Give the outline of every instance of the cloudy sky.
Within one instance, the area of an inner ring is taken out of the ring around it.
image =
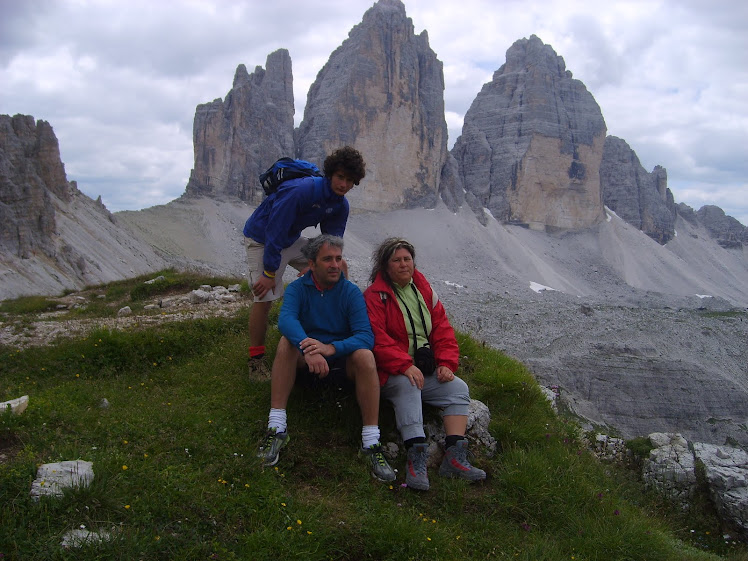
[[[237,64],[244,63],[249,71],[265,65],[267,54],[281,47],[289,49],[293,64],[296,123],[301,121],[308,88],[330,55],[373,4],[373,0],[95,0],[0,0],[0,114],[29,114],[54,126],[68,177],[93,199],[100,195],[110,211],[138,209],[168,202],[183,193],[193,164],[192,123],[196,106],[228,94]],[[748,226],[748,3],[743,0],[520,0],[403,0],[417,34],[427,29],[431,47],[444,65],[446,106],[450,148],[461,132],[462,118],[482,86],[505,61],[506,50],[517,40],[534,34],[555,50],[598,101],[610,134],[626,139],[648,171],[656,165],[664,165],[675,200],[696,208],[714,203]]]

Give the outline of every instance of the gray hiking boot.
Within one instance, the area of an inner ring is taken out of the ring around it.
[[[396,479],[395,473],[388,463],[383,453],[382,448],[380,443],[376,443],[368,448],[360,448],[360,454],[366,457],[371,466],[371,472],[373,477],[383,482],[390,482]]]
[[[417,443],[410,447],[407,454],[406,467],[406,483],[409,488],[426,491],[430,488],[427,471],[428,447],[427,443]]]
[[[261,463],[265,466],[273,466],[278,462],[280,450],[290,441],[290,437],[287,432],[276,433],[276,428],[270,428],[266,434],[256,456],[264,461]]]
[[[479,481],[486,479],[486,473],[482,470],[475,467],[470,464],[467,458],[468,446],[468,441],[463,439],[447,449],[444,458],[440,467],[439,474],[446,477],[459,478],[471,481]]]

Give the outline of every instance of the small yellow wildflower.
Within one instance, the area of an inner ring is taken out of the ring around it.
[[[80,376],[80,374],[76,374],[76,378],[79,378]]]
[[[126,509],[130,509],[130,505],[128,504],[129,505],[125,505],[124,508]]]
[[[283,502],[280,504],[284,507],[285,507],[287,506],[285,502]]]
[[[307,531],[307,534],[310,535],[313,533],[311,531]]]
[[[123,465],[122,468],[122,470],[127,470],[128,468],[128,466],[127,465]]]
[[[287,530],[291,531],[289,530],[292,530],[292,528],[293,527],[289,526],[288,525]]]
[[[430,537],[427,537],[427,541],[432,541]]]
[[[297,520],[297,524],[300,525],[302,524],[302,521],[298,519]]]
[[[148,458],[148,454],[146,453],[144,453],[144,458]]]

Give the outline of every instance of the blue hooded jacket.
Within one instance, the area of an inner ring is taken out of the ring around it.
[[[263,265],[265,270],[273,272],[279,268],[281,259],[280,252],[291,245],[298,239],[305,228],[319,225],[322,233],[343,237],[349,212],[349,204],[345,197],[332,192],[330,179],[325,177],[305,177],[284,182],[280,189],[266,198],[247,220],[243,231],[244,235],[264,245]]]

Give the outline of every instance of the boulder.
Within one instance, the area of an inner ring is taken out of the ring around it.
[[[80,487],[86,487],[94,480],[93,463],[82,460],[76,460],[44,464],[38,467],[36,478],[32,483],[31,494],[32,500],[38,500],[42,496],[48,496],[59,497],[63,495],[65,490]]]
[[[24,396],[11,400],[0,403],[0,414],[2,414],[9,410],[15,415],[19,415],[23,413],[26,409],[28,405],[29,399],[29,395],[24,395]]]
[[[473,449],[477,447],[482,449],[485,454],[490,457],[494,455],[497,449],[497,442],[488,429],[490,422],[490,411],[486,405],[479,400],[471,399],[469,406],[466,435]],[[444,453],[443,448],[446,436],[441,418],[433,420],[426,420],[424,428],[429,446],[429,455],[428,466],[436,468],[440,465]]]
[[[654,433],[649,436],[650,440],[655,447],[651,450],[648,458],[643,462],[642,475],[645,485],[649,488],[654,489],[668,498],[678,503],[683,508],[688,508],[690,500],[695,492],[697,484],[694,456],[688,447],[688,443],[680,434],[666,433]]]
[[[719,513],[723,519],[741,530],[744,537],[748,537],[748,453],[742,449],[703,443],[694,443],[693,447],[695,458],[703,467],[710,491],[710,495]]]

